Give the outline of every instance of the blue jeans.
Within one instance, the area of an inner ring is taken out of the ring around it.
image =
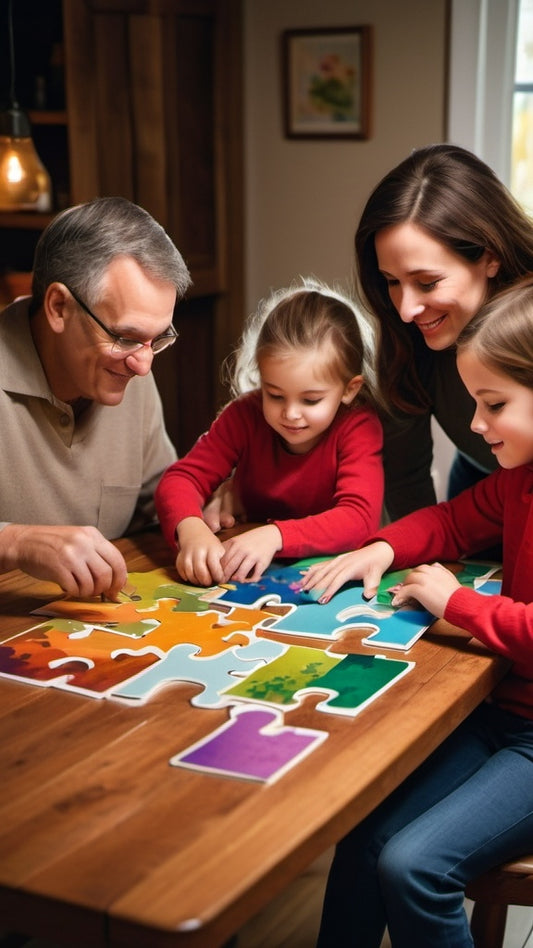
[[[533,851],[533,721],[509,713],[485,703],[472,713],[401,786],[337,845],[326,889],[318,948],[379,948],[386,925],[394,948],[472,948],[473,943],[464,909],[464,889],[469,880],[503,861]]]

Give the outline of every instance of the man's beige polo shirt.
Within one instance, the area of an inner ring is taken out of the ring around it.
[[[15,301],[0,314],[0,413],[1,435],[0,466],[0,528],[7,522],[38,524],[94,525],[108,538],[117,538],[132,529],[146,525],[154,519],[153,492],[163,471],[177,456],[165,431],[161,402],[153,376],[135,377],[128,383],[122,402],[115,406],[92,405],[75,421],[71,406],[56,399],[51,393],[31,335],[28,312],[29,297]]]

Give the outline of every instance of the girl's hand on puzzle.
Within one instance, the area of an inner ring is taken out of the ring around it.
[[[319,603],[326,604],[336,592],[346,583],[351,580],[363,579],[365,598],[370,599],[376,594],[382,576],[392,564],[394,557],[394,551],[388,543],[380,540],[353,552],[343,554],[331,560],[316,564],[310,567],[305,574],[301,586],[304,591],[317,590],[320,594]]]
[[[410,600],[414,600],[419,603],[436,617],[443,618],[450,597],[455,590],[460,588],[460,584],[453,573],[437,562],[431,565],[426,564],[413,569],[407,576],[400,588],[396,593],[392,601],[392,606],[400,606],[405,604]]]
[[[223,568],[226,582],[231,579],[242,582],[247,581],[254,582],[258,580],[264,571],[270,564],[275,555],[282,547],[282,538],[278,527],[273,524],[268,524],[263,526],[255,528],[224,541],[224,556],[221,564]]]
[[[205,522],[198,517],[188,517],[181,521],[177,528],[177,534],[179,549],[176,560],[176,569],[181,578],[196,585],[210,586],[224,581],[224,573],[221,563],[224,553],[224,548],[221,542],[212,532]]]

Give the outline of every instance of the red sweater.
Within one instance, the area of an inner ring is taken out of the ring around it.
[[[386,539],[395,551],[394,567],[399,568],[437,560],[455,560],[464,555],[471,555],[503,540],[503,572],[502,595],[487,596],[467,588],[461,588],[451,595],[444,618],[457,626],[465,629],[488,647],[512,660],[512,669],[495,690],[494,697],[499,705],[528,718],[533,718],[533,466],[525,465],[512,470],[500,469],[450,501],[417,511],[387,526],[375,538]]]
[[[367,408],[341,406],[332,424],[315,447],[305,455],[295,455],[286,451],[279,437],[263,418],[260,392],[252,392],[240,397],[228,405],[185,457],[170,466],[159,483],[155,497],[157,510],[163,532],[169,544],[175,548],[175,527],[183,519],[190,516],[201,517],[204,503],[235,468],[235,487],[250,522],[274,522],[281,532],[283,544],[281,556],[297,558],[317,554],[340,553],[361,545],[379,525],[383,496],[383,475],[381,458],[382,436],[381,425],[375,413]]]

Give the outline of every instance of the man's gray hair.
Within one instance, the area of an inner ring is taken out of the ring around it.
[[[181,255],[163,228],[146,210],[122,197],[102,197],[67,209],[56,216],[43,232],[35,250],[32,287],[32,308],[37,309],[43,302],[47,287],[55,281],[64,283],[91,305],[97,304],[100,285],[107,269],[115,258],[125,256],[133,258],[150,276],[175,285],[178,300],[183,297],[191,282],[189,271]]]

